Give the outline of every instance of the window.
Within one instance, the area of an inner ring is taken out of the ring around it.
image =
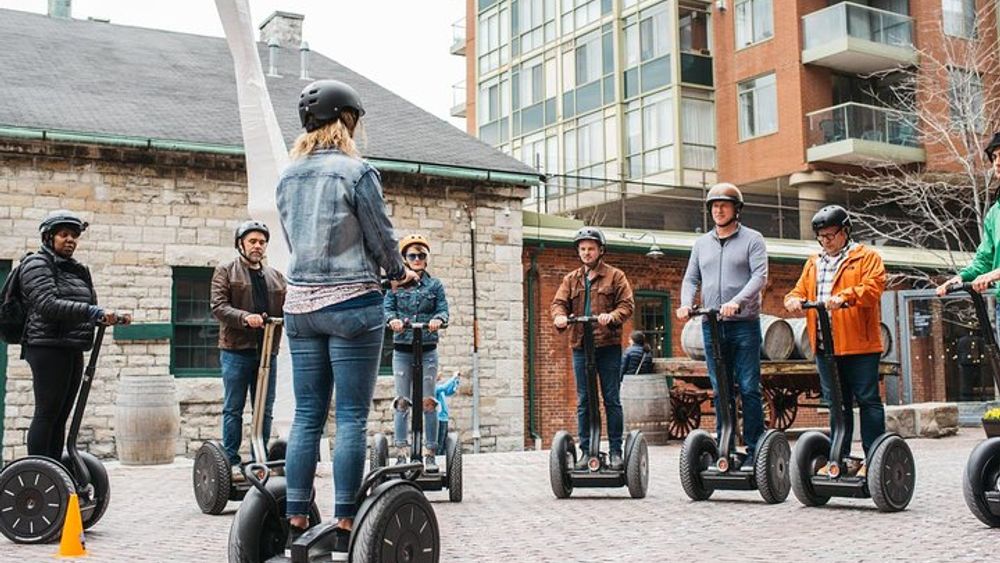
[[[218,348],[219,322],[212,316],[210,299],[212,268],[177,267],[173,268],[172,312],[173,336],[171,343],[171,372],[178,377],[193,376],[217,376],[221,374]]]
[[[714,102],[710,100],[682,97],[681,104],[682,157],[684,168],[699,170],[715,170],[715,131]]]
[[[981,78],[977,73],[954,68],[949,70],[949,102],[952,127],[966,132],[985,133],[985,127],[983,87]]]
[[[484,142],[494,146],[507,142],[509,135],[507,118],[510,112],[510,83],[505,76],[498,76],[481,83],[479,92],[478,107],[479,138]]]
[[[618,176],[615,169],[617,128],[613,117],[604,118],[600,111],[577,121],[576,129],[569,129],[564,134],[564,168],[570,177],[566,179],[566,189],[573,192],[577,187],[584,188],[599,186],[607,182],[603,179]],[[606,138],[611,140],[606,143]]]
[[[555,23],[556,13],[555,0],[515,0],[512,5],[512,14],[513,18],[512,27],[513,32],[512,49],[514,55],[530,52],[555,39],[556,33]]]
[[[650,347],[653,357],[667,357],[672,356],[671,330],[670,319],[670,297],[668,293],[655,291],[637,290],[635,296],[634,330],[643,332],[646,344]]]
[[[673,91],[666,91],[629,103],[626,107],[626,173],[629,178],[638,178],[674,169],[673,147],[675,138]]]
[[[549,175],[559,174],[557,136],[553,135],[545,136],[541,132],[523,139],[523,143],[517,156],[521,161],[542,173]],[[534,185],[529,196],[529,202],[539,200],[543,187]]]
[[[738,96],[740,140],[745,140],[750,138],[776,132],[778,127],[775,73],[749,80],[738,84]]]
[[[629,98],[667,85],[671,82],[670,49],[672,42],[671,30],[668,25],[667,4],[662,4],[636,15],[625,18],[624,36],[625,50],[625,68],[624,75],[625,97]]]
[[[976,13],[975,0],[942,0],[942,21],[944,33],[951,36],[970,38],[975,37],[975,25]]]
[[[563,76],[563,98],[562,117],[567,118],[588,112],[614,102],[615,98],[614,83],[614,52],[611,24],[605,24],[600,30],[596,30],[581,37],[569,44],[562,54]]]
[[[736,0],[735,7],[735,24],[736,48],[739,49],[764,40],[773,36],[773,13],[771,0]]]
[[[562,33],[566,34],[582,28],[600,19],[603,14],[607,14],[611,12],[612,3],[611,0],[562,0]]]
[[[492,9],[479,15],[479,22],[477,42],[478,50],[479,74],[483,75],[498,68],[509,61],[510,53],[510,40],[511,34],[509,13],[507,9]]]

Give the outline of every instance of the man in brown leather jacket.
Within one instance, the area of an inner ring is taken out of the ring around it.
[[[222,439],[224,450],[234,466],[240,463],[239,451],[243,435],[242,418],[248,391],[252,399],[255,394],[265,316],[281,317],[287,283],[281,273],[263,263],[269,238],[268,227],[259,221],[247,221],[239,226],[235,234],[234,245],[241,256],[231,262],[216,267],[211,284],[211,303],[213,315],[220,321],[219,344],[224,393]],[[272,420],[272,410],[275,394],[276,357],[280,340],[280,327],[276,332],[273,344],[263,429],[265,441],[269,438]]]
[[[632,315],[634,307],[633,292],[624,272],[603,262],[606,243],[604,235],[600,230],[592,227],[583,227],[575,234],[574,243],[582,266],[564,277],[551,306],[550,311],[556,328],[561,331],[568,327],[568,315],[581,316],[598,315],[598,321],[594,329],[595,354],[606,415],[610,450],[610,468],[622,469],[622,455],[623,413],[620,398],[620,381],[622,326]],[[574,323],[569,329],[577,391],[577,415],[581,451],[586,452],[589,448],[587,381],[584,350],[582,349],[583,325]],[[578,468],[586,468],[587,456],[579,456]]]

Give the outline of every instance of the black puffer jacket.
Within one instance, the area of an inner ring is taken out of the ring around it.
[[[60,257],[44,246],[40,251],[25,258],[20,268],[22,298],[28,310],[23,343],[27,345],[59,347],[85,351],[93,346],[95,324],[91,319],[91,306],[96,306],[97,300],[89,270],[76,260]]]

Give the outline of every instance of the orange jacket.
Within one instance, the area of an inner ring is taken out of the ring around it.
[[[884,265],[880,255],[875,250],[857,243],[838,268],[833,281],[832,294],[843,298],[849,306],[830,312],[835,354],[839,356],[872,353],[881,353],[883,349],[880,336],[881,296],[885,286],[886,276]],[[817,296],[817,267],[818,255],[813,255],[808,260],[794,289],[786,295],[785,299],[792,298],[814,301]],[[807,326],[811,343],[816,351],[817,331],[817,312],[809,309],[807,316]]]

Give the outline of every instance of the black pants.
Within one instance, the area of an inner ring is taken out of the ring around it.
[[[65,442],[66,424],[71,411],[81,382],[84,365],[82,352],[73,349],[29,345],[24,347],[24,356],[32,371],[33,389],[35,404],[34,414],[28,433],[27,443],[29,455],[41,455],[57,460],[61,459]]]

